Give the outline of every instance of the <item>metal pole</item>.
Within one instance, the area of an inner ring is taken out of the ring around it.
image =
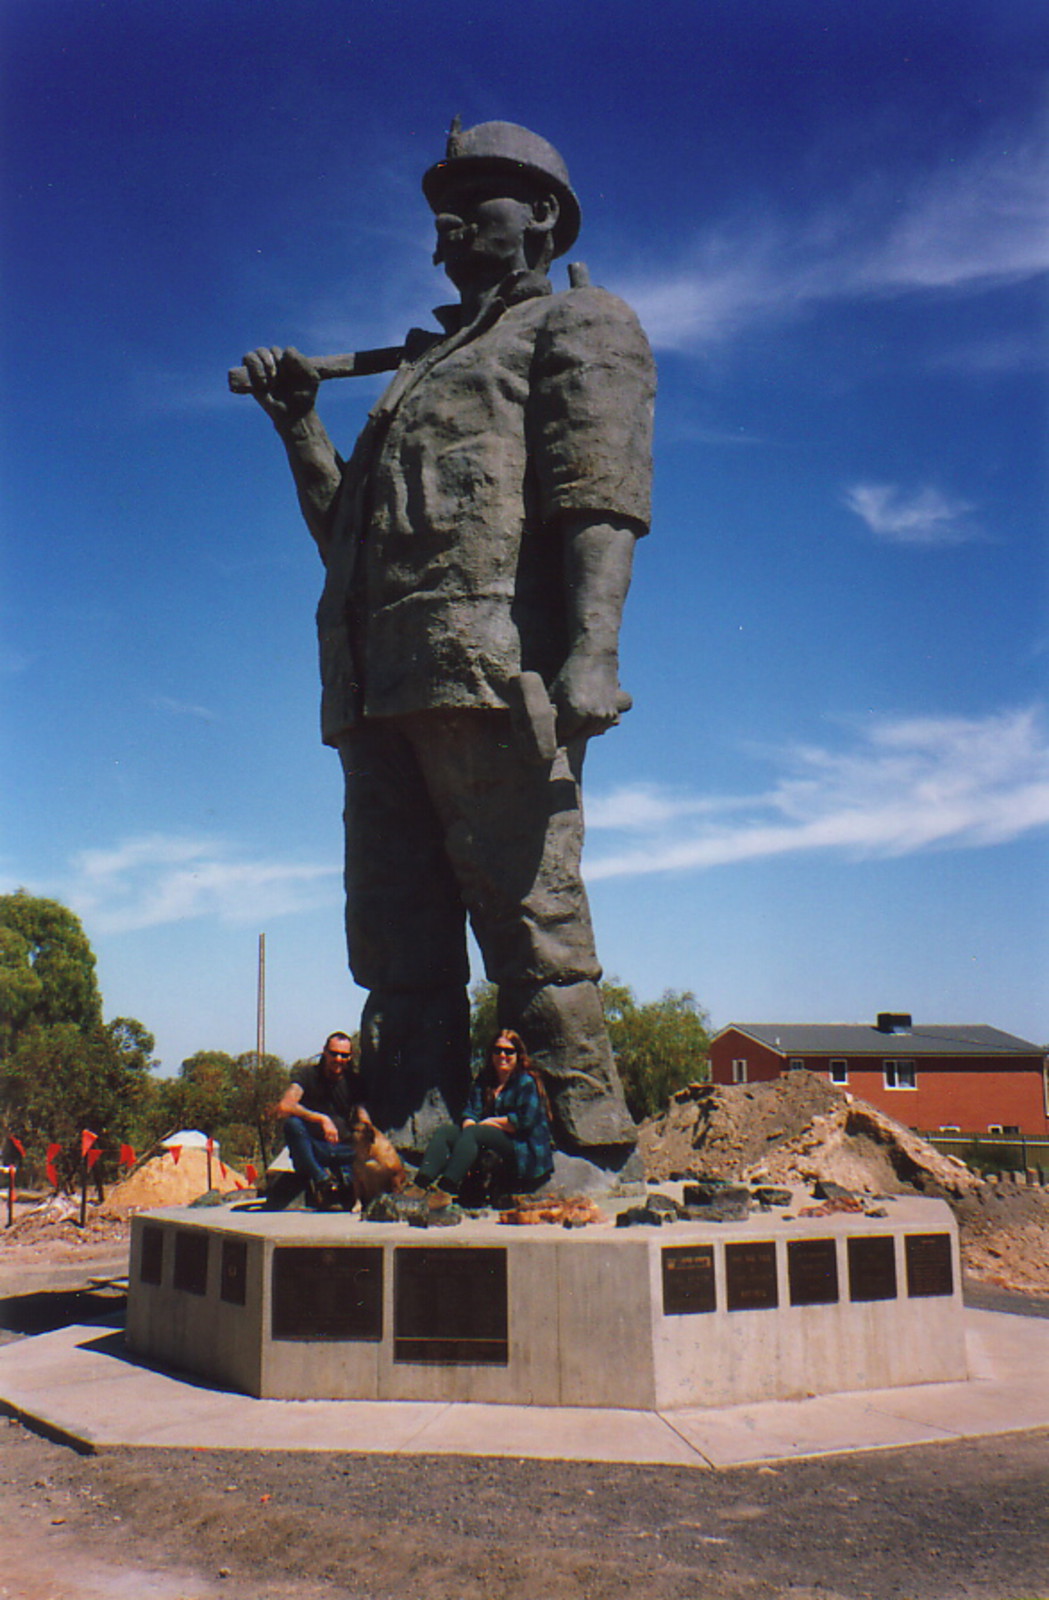
[[[259,934],[258,957],[257,1009],[256,1053],[255,1074],[256,1080],[254,1093],[256,1128],[261,1166],[264,1172],[268,1164],[268,1155],[265,1134],[265,1123],[258,1100],[259,1092],[259,1082],[265,1051],[265,932]]]
[[[257,1011],[256,1066],[257,1070],[261,1068],[265,1047],[265,933],[259,934],[258,962]]]

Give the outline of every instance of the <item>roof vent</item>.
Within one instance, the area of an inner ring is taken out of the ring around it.
[[[909,1031],[912,1026],[912,1016],[908,1014],[902,1014],[883,1012],[877,1015],[876,1027],[879,1032],[890,1034],[900,1031]]]

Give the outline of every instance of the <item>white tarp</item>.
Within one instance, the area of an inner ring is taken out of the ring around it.
[[[161,1142],[162,1148],[169,1149],[175,1147],[206,1150],[208,1142],[208,1136],[197,1130],[182,1130],[171,1135]],[[213,1140],[212,1145],[213,1153],[217,1153],[219,1149],[219,1140]]]

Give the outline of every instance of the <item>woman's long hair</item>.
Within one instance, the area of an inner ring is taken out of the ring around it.
[[[551,1110],[546,1087],[539,1069],[532,1063],[523,1039],[514,1030],[503,1028],[493,1035],[486,1052],[483,1080],[485,1087],[485,1109],[489,1114],[495,1101],[496,1083],[493,1050],[498,1039],[506,1039],[514,1045],[516,1053],[515,1064],[511,1074],[525,1071],[535,1082],[543,1110],[549,1122],[551,1118]]]

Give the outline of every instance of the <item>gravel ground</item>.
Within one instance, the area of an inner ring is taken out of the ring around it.
[[[736,1600],[1049,1600],[1049,1431],[722,1472],[523,1461],[216,1451],[121,1450],[85,1458],[0,1417],[0,1600],[402,1600]],[[85,1236],[69,1226],[36,1239],[29,1229],[0,1258],[0,1342],[115,1309],[111,1288],[85,1292],[90,1279],[103,1280],[126,1269],[126,1241],[109,1225]],[[1044,1263],[1049,1194],[1028,1195],[1011,1188],[978,1193],[962,1207],[961,1228],[980,1256],[970,1263],[984,1282],[966,1281],[966,1300],[997,1310],[1049,1315]]]
[[[1049,1595],[1048,1432],[721,1472],[492,1460],[208,1451],[122,1450],[85,1458],[9,1422],[0,1424],[0,1595],[6,1600],[277,1600],[590,1600],[857,1600],[1042,1600]]]

